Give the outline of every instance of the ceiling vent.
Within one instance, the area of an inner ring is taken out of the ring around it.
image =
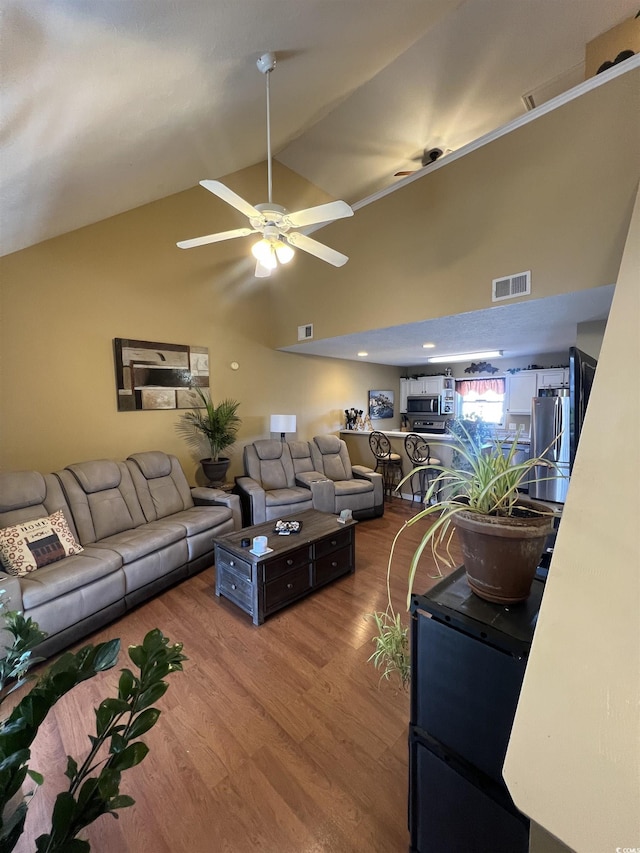
[[[492,280],[492,301],[495,302],[527,295],[531,293],[531,271],[528,271]]]
[[[313,324],[308,324],[304,325],[298,326],[298,341],[309,340],[313,338]]]

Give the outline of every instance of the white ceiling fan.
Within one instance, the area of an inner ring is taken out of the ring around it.
[[[335,201],[294,212],[272,202],[272,167],[270,117],[270,98],[269,77],[276,64],[276,55],[268,51],[257,60],[257,67],[266,77],[267,127],[268,201],[254,206],[217,180],[202,180],[199,184],[247,216],[251,226],[208,235],[178,242],[177,247],[185,249],[254,234],[260,234],[262,238],[252,246],[252,253],[257,260],[255,276],[268,278],[279,263],[288,263],[294,256],[293,246],[337,267],[344,265],[348,260],[347,256],[313,239],[297,229],[354,215],[351,208],[345,201]]]

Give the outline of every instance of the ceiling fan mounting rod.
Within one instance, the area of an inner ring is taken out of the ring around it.
[[[267,52],[260,57],[256,62],[258,69],[266,76],[266,108],[267,146],[268,187],[268,201],[272,204],[272,165],[271,142],[270,111],[270,74],[276,64],[276,57],[274,52]]]

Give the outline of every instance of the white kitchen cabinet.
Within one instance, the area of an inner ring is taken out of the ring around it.
[[[412,396],[417,395],[428,395],[435,394],[439,395],[443,390],[444,384],[444,377],[440,376],[434,377],[424,377],[417,379],[413,379],[407,380],[408,384],[408,395]]]
[[[535,371],[524,372],[508,376],[506,382],[507,394],[505,402],[505,411],[508,416],[514,414],[523,414],[530,415],[532,407],[532,398],[537,395],[537,376]]]
[[[536,371],[537,375],[537,391],[549,388],[555,388],[568,387],[569,383],[569,368],[551,368]]]
[[[407,406],[408,386],[409,380],[405,378],[400,378],[400,406],[399,410],[401,414],[407,412]]]

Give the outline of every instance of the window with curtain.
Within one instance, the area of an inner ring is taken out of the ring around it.
[[[477,417],[488,423],[498,424],[502,423],[505,392],[505,378],[478,378],[480,379],[456,380],[455,389],[462,396],[462,409],[461,414],[463,418]]]

